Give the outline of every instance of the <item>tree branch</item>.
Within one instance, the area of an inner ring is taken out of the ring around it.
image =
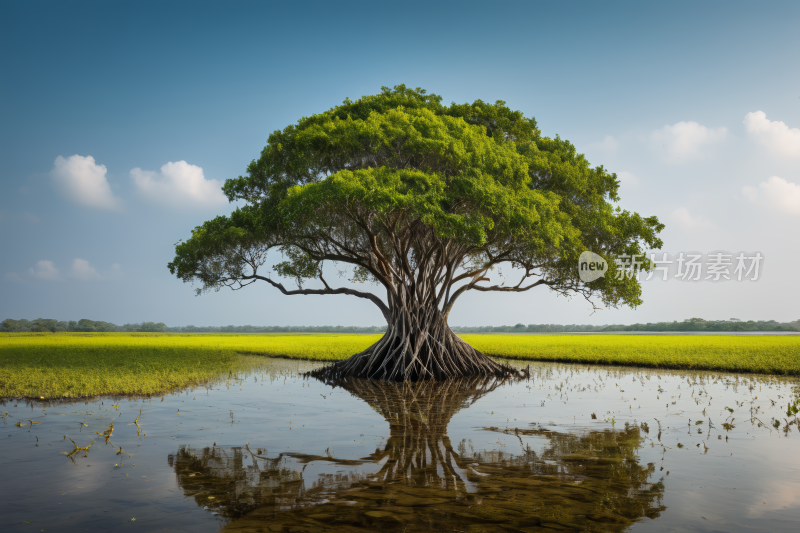
[[[278,289],[285,295],[340,295],[338,294],[350,295],[370,300],[380,309],[388,324],[391,320],[391,314],[389,308],[375,295],[371,293],[359,291],[348,288],[342,288],[332,289],[323,281],[327,288],[323,289],[305,289],[287,290],[282,284],[260,275],[254,274],[250,276],[243,276],[242,279],[256,279],[265,281]]]
[[[493,291],[502,292],[524,292],[534,287],[541,285],[551,285],[545,280],[541,279],[527,286],[523,287],[516,286],[512,287],[504,287],[496,285],[488,287],[484,287],[477,285],[473,285],[466,290],[476,290],[484,292],[489,292]],[[476,281],[488,280],[488,278],[482,278]]]

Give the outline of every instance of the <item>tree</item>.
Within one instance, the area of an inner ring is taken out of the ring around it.
[[[162,322],[157,323],[151,322],[143,322],[139,328],[139,331],[144,332],[167,332],[166,324]]]
[[[57,329],[58,320],[53,319],[38,318],[32,322],[30,327],[31,331],[38,332],[47,332],[47,331],[55,333]]]
[[[190,239],[176,245],[176,257],[167,267],[182,281],[200,283],[196,293],[228,287],[236,289],[261,281],[288,295],[348,295],[369,300],[379,308],[388,325],[386,333],[374,346],[334,366],[334,372],[377,379],[410,380],[505,372],[501,366],[456,337],[446,320],[458,299],[467,292],[525,292],[540,286],[565,296],[582,295],[594,305],[640,305],[640,283],[632,277],[618,276],[612,258],[618,254],[641,254],[645,246],[660,249],[662,242],[657,236],[664,227],[655,216],[646,218],[611,205],[619,200],[617,175],[591,165],[566,139],[543,137],[535,120],[507,107],[505,102],[442,105],[441,97],[400,85],[311,116],[272,134],[258,159],[251,162],[246,175],[227,180],[222,190],[231,201],[243,201],[246,205],[195,228]],[[322,274],[327,262],[349,269],[352,281],[374,283],[385,293],[384,299],[368,290],[331,286]],[[579,279],[577,269],[579,254],[590,249],[611,263],[607,275],[586,284]],[[502,270],[519,277],[510,283],[489,281]],[[265,267],[270,250],[280,251],[284,261]],[[297,288],[285,287],[279,277],[293,279]],[[307,287],[312,279],[322,287]]]

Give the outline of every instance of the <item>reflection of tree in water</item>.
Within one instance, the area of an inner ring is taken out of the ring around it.
[[[621,531],[643,516],[654,518],[665,508],[660,505],[663,484],[650,482],[656,467],[639,465],[637,452],[643,441],[638,427],[570,435],[542,429],[483,428],[519,438],[520,453],[475,450],[469,441],[463,441],[454,449],[445,431],[453,415],[504,383],[500,379],[481,377],[438,382],[391,383],[351,379],[329,382],[364,400],[390,423],[390,434],[385,447],[358,461],[337,460],[329,456],[285,455],[272,460],[242,449],[207,449],[200,455],[184,447],[174,460],[181,486],[202,505],[216,508],[224,516],[235,518],[225,528],[232,531],[290,531],[363,530],[378,527],[403,531],[489,531],[562,529],[578,531]],[[321,477],[307,489],[303,482],[303,463],[319,460],[334,462],[349,473]]]
[[[508,488],[522,488],[549,479],[558,479],[562,485],[561,491],[571,483],[577,490],[565,497],[574,504],[582,503],[578,516],[572,517],[582,522],[580,513],[590,522],[607,523],[606,529],[621,530],[639,517],[657,518],[665,508],[660,504],[663,488],[662,480],[650,482],[656,471],[654,463],[639,465],[637,453],[644,440],[638,427],[626,425],[624,430],[594,431],[579,435],[554,432],[543,428],[526,429],[489,427],[483,429],[519,437],[522,452],[518,455],[504,456],[502,452],[495,452],[490,455],[476,453],[472,457],[484,465],[480,471],[494,475],[490,483]],[[548,446],[538,455],[526,444],[522,436],[545,438]],[[545,495],[541,495],[543,504],[553,503],[552,509],[542,508],[547,512],[560,513],[565,505],[551,500]],[[524,474],[525,478],[517,478],[518,473]]]
[[[454,451],[446,432],[450,420],[459,411],[470,406],[480,398],[503,384],[503,380],[490,376],[482,376],[455,380],[410,382],[394,384],[369,380],[342,379],[328,384],[342,387],[365,401],[388,421],[390,426],[390,435],[383,450],[377,450],[369,458],[382,467],[373,480],[384,482],[397,482],[415,486],[438,486],[461,491],[473,488],[467,476],[468,467]]]
[[[303,477],[305,466],[309,461],[323,458],[298,454],[282,454],[275,458],[263,457],[261,449],[251,450],[247,447],[208,447],[201,449],[194,449],[188,446],[181,446],[176,454],[169,456],[168,461],[177,474],[179,486],[202,507],[215,510],[222,516],[236,519],[254,510],[267,508],[277,511],[326,502],[338,489],[347,488],[365,478],[358,472],[349,472],[320,476],[307,487]],[[359,461],[343,461],[345,465],[359,464]],[[333,458],[324,457],[329,461],[338,462]]]

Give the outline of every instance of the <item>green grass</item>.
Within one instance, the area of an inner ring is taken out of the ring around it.
[[[104,335],[11,335],[0,336],[0,397],[26,397],[51,398],[92,396],[103,394],[150,394],[199,382],[224,371],[237,369],[238,359],[235,353],[221,350],[211,339],[202,349],[180,343],[181,339]]]
[[[713,370],[786,375],[800,375],[800,336],[728,335],[462,335],[463,339],[487,355],[514,359],[599,364],[612,364],[674,369]]]
[[[325,361],[341,360],[364,349],[377,340],[380,335],[330,334],[138,334],[134,333],[78,334],[0,334],[0,397],[64,398],[116,394],[147,395],[201,383],[225,373],[245,370],[249,364],[243,354]],[[800,375],[800,337],[717,335],[713,336],[591,335],[464,335],[463,339],[490,356],[529,360],[601,364],[615,364],[677,369],[713,370],[791,375]]]
[[[241,354],[251,354],[326,361],[343,359],[362,350],[377,340],[380,336],[336,334],[162,334],[140,333],[75,333],[55,334],[45,333],[9,334],[0,333],[0,397],[58,398],[83,397],[110,394],[149,395],[204,382],[221,374],[243,370],[249,365]]]

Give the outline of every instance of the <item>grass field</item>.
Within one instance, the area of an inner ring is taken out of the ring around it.
[[[612,364],[674,369],[715,370],[800,376],[800,336],[726,335],[462,335],[463,339],[487,355],[514,359],[599,364]]]
[[[62,398],[114,394],[153,394],[202,382],[224,373],[245,370],[248,363],[242,354],[326,361],[341,360],[364,349],[377,340],[380,335],[316,334],[144,334],[133,333],[79,334],[0,334],[0,397]],[[800,375],[800,337],[758,336],[547,335],[463,335],[465,340],[488,355],[516,359],[601,364],[618,364],[664,368],[764,373],[786,375]]]
[[[38,333],[16,334],[0,333],[0,397],[64,398],[114,394],[147,395],[200,383],[220,374],[242,370],[246,365],[240,354],[255,354],[303,359],[332,360],[343,359],[363,349],[380,336],[328,334],[301,335],[293,334],[261,335],[110,333]]]

